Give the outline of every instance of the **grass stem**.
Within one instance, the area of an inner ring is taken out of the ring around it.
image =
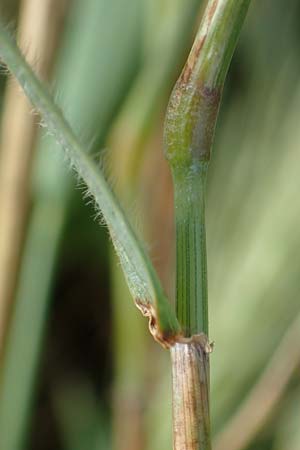
[[[173,388],[173,436],[174,450],[211,450],[210,433],[209,394],[209,359],[204,347],[196,340],[189,343],[178,343],[173,346],[171,350]]]
[[[208,320],[207,267],[205,226],[205,186],[213,139],[224,82],[231,59],[249,4],[251,0],[209,0],[199,30],[185,66],[173,90],[168,107],[165,125],[165,154],[172,171],[175,195],[176,245],[176,313],[187,341],[175,345],[171,350],[173,373],[173,422],[174,450],[211,450],[209,403],[209,361]]]
[[[208,164],[205,162],[199,164],[193,168],[186,171],[176,170],[173,171],[173,177],[175,190],[176,239],[177,282],[176,291],[177,298],[176,305],[177,309],[176,313],[185,335],[190,336],[203,332],[208,335],[207,282],[206,240],[205,227],[205,188]]]

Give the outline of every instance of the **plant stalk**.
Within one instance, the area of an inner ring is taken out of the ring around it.
[[[195,340],[188,343],[176,343],[171,349],[172,372],[173,392],[173,439],[174,449],[179,450],[193,450],[197,449],[206,450],[211,450],[210,435],[209,392],[209,361],[208,354],[201,343]]]
[[[171,349],[171,355],[173,371],[173,418],[174,450],[211,450],[209,403],[209,358],[208,354],[211,350],[208,339],[208,316],[207,269],[205,223],[205,190],[207,174],[214,134],[225,78],[249,4],[251,0],[209,0],[191,51],[187,61],[171,95],[166,116],[165,131],[165,154],[173,174],[174,190],[176,234],[176,314],[184,334]]]
[[[186,169],[188,171],[174,170],[173,175],[175,194],[176,243],[176,269],[177,273],[176,284],[176,313],[183,330],[184,336],[191,336],[203,332],[207,335],[208,329],[207,286],[207,269],[206,246],[205,219],[205,189],[208,164],[205,162],[196,166],[194,170]]]

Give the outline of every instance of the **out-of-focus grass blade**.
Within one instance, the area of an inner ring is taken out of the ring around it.
[[[18,84],[13,82],[7,84],[0,127],[0,268],[0,360],[2,360],[10,314],[13,308],[20,260],[23,246],[24,234],[28,212],[31,182],[30,177],[34,155],[34,142],[36,142],[36,125],[34,117],[30,113],[28,102],[25,96],[20,93]],[[28,60],[35,64],[36,70],[39,75],[48,79],[50,70],[52,66],[54,52],[57,46],[59,23],[58,17],[65,14],[65,3],[60,0],[46,0],[42,2],[38,0],[21,0],[20,5],[18,32],[18,40],[20,47],[26,50]],[[22,151],[22,158],[19,157]]]
[[[36,301],[33,308],[27,307],[29,302],[33,300],[31,296],[32,286],[27,282],[22,288],[22,303],[18,304],[16,308],[10,331],[9,338],[0,386],[0,424],[1,446],[8,450],[24,450],[24,437],[27,425],[30,420],[30,410],[33,386],[35,385],[35,376],[38,364],[38,357],[42,343],[40,337],[42,333],[47,309],[47,301]],[[51,212],[49,215],[49,205],[45,205],[37,210],[31,228],[31,233],[26,243],[25,254],[23,261],[23,276],[35,285],[34,291],[38,299],[48,298],[44,288],[49,286],[52,275],[52,265],[60,239],[65,214],[65,210],[57,205],[52,205]],[[51,240],[51,253],[48,248],[49,240]],[[43,271],[39,269],[42,263]],[[30,252],[26,251],[30,248]]]
[[[112,240],[122,265],[128,284],[135,301],[148,313],[151,302],[156,311],[151,312],[156,323],[158,339],[174,335],[179,332],[179,325],[168,301],[165,296],[152,264],[144,251],[123,211],[100,170],[89,156],[85,152],[83,147],[59,109],[26,62],[7,31],[4,25],[0,27],[0,52],[1,58],[20,83],[31,102],[40,113],[48,130],[62,147],[72,166],[87,185],[90,194],[94,199],[109,229]]]

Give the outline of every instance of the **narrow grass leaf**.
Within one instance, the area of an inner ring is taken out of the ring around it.
[[[87,185],[89,194],[94,198],[97,207],[101,213],[109,229],[115,249],[118,255],[130,289],[136,303],[145,315],[149,315],[151,324],[151,331],[158,340],[162,340],[166,337],[179,333],[179,326],[174,313],[164,293],[157,275],[148,257],[132,228],[123,211],[100,170],[86,153],[59,108],[53,101],[50,95],[37,78],[27,63],[4,25],[0,22],[0,57],[18,81],[31,102],[41,115],[48,130],[62,147],[73,168]]]

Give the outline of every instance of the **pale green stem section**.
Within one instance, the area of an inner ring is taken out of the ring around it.
[[[91,158],[87,155],[60,111],[24,59],[4,26],[0,23],[0,56],[19,82],[30,100],[40,113],[49,131],[53,135],[63,148],[72,165],[87,185],[90,194],[95,200],[107,224],[116,250],[120,259],[129,287],[134,298],[148,308],[151,302],[156,308],[157,333],[166,336],[177,334],[179,330],[179,325],[169,303],[165,296],[155,270],[137,238],[131,226],[99,168],[94,164]]]
[[[186,336],[203,332],[208,334],[206,262],[204,209],[205,184],[207,167],[209,162],[215,128],[225,77],[250,0],[210,0],[188,59],[172,93],[168,107],[165,126],[165,155],[169,162],[173,175],[175,194],[175,205],[177,238],[177,315]]]
[[[208,335],[207,285],[207,269],[205,221],[205,189],[208,164],[204,162],[197,166],[196,165],[194,170],[180,171],[173,170],[173,175],[175,191],[176,225],[176,272],[177,270],[176,291],[177,298],[176,307],[176,312],[179,322],[182,324],[184,335],[189,336],[199,333],[201,331]]]

